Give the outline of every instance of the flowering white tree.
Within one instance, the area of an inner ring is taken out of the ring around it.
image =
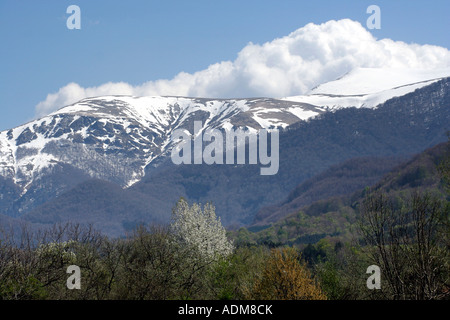
[[[74,263],[76,259],[76,254],[72,251],[77,244],[77,242],[73,240],[68,241],[60,242],[53,242],[42,244],[38,247],[36,251],[39,257],[43,261],[47,261],[51,263],[55,260],[59,261],[66,264]]]
[[[232,242],[226,238],[226,231],[222,225],[219,217],[216,217],[215,208],[212,204],[208,203],[204,206],[203,211],[199,204],[195,203],[190,207],[185,199],[181,198],[173,210],[172,215],[172,220],[170,229],[175,238],[180,244],[189,246],[197,249],[202,258],[208,261],[214,261],[221,257],[225,257],[232,253],[234,249]]]

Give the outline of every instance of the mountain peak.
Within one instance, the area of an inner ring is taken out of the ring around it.
[[[356,68],[335,80],[324,83],[314,88],[306,95],[297,96],[282,98],[285,100],[312,104],[320,107],[324,107],[330,109],[338,109],[351,106],[359,108],[361,107],[374,108],[379,105],[392,98],[402,96],[447,77],[450,77],[450,68],[432,70],[395,68]]]
[[[414,69],[396,68],[356,68],[337,79],[320,85],[310,91],[308,95],[314,94],[335,95],[364,95],[373,94],[405,86],[421,83],[427,84],[431,81],[435,81],[450,76],[450,68],[435,70]]]

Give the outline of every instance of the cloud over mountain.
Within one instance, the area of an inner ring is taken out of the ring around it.
[[[55,93],[49,94],[46,99],[36,106],[36,116],[42,116],[64,106],[88,97],[107,95],[134,95],[138,96],[159,95],[230,98],[259,96],[272,97],[280,97],[303,94],[318,84],[333,80],[357,67],[378,68],[394,68],[437,69],[450,67],[450,51],[442,47],[427,45],[409,44],[389,39],[378,40],[358,22],[346,19],[337,21],[332,20],[319,25],[311,23],[286,36],[261,45],[250,43],[239,52],[236,60],[219,62],[193,74],[181,72],[172,79],[151,81],[135,86],[125,83],[108,83],[95,87],[84,88],[75,83],[68,84]]]

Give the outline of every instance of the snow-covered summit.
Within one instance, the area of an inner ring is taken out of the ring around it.
[[[337,79],[320,85],[314,88],[304,95],[288,97],[283,98],[283,100],[294,101],[312,104],[319,107],[325,107],[329,109],[337,109],[351,106],[373,108],[394,97],[402,96],[422,87],[426,86],[447,77],[450,77],[450,68],[435,70],[407,69],[360,68],[357,68]]]

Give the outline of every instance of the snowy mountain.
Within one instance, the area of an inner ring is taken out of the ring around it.
[[[353,106],[358,108],[362,107],[369,108],[374,108],[391,98],[403,96],[418,89],[450,76],[450,69],[434,70],[394,69],[366,68],[358,68],[348,73],[336,80],[322,84],[314,88],[305,95],[282,98],[284,100],[310,104],[332,110]]]
[[[108,96],[88,98],[64,107],[53,113],[13,129],[0,132],[0,214],[19,217],[55,198],[88,179],[99,179],[129,189],[138,184],[151,172],[166,162],[174,145],[172,134],[176,129],[183,128],[193,132],[193,121],[202,120],[204,131],[208,128],[228,129],[242,127],[253,133],[262,128],[279,128],[293,130],[333,112],[351,107],[376,110],[388,102],[421,91],[404,101],[412,110],[401,110],[402,114],[417,116],[419,109],[429,108],[419,112],[426,123],[420,126],[427,130],[427,125],[435,125],[433,121],[445,121],[445,117],[435,115],[449,110],[441,106],[430,113],[429,117],[425,114],[434,103],[427,107],[421,101],[429,102],[429,95],[436,95],[445,103],[448,81],[439,90],[432,86],[450,74],[450,70],[430,71],[412,70],[356,69],[336,80],[317,86],[306,95],[282,98],[216,99],[177,97],[150,97]],[[261,182],[241,181],[243,174],[236,176],[236,186],[250,183],[255,201],[249,202],[243,198],[242,203],[232,208],[236,214],[242,213],[242,219],[247,220],[256,209],[256,203],[263,206],[261,199],[281,196],[304,178],[322,166],[345,158],[351,154],[327,160],[325,155],[310,158],[314,164],[294,169],[301,172],[293,174],[287,170],[294,165],[280,157],[281,175],[270,178],[280,184],[270,196],[257,194],[265,188],[256,188]],[[281,143],[297,150],[290,141],[314,141],[324,130],[306,128],[301,138],[292,139],[287,132]],[[235,188],[222,186],[220,191],[209,191],[210,197],[219,197],[226,207],[224,191],[239,193]],[[303,154],[298,156],[294,153],[304,150],[287,152],[290,157],[300,157],[298,163],[308,158]],[[348,134],[366,139],[359,128]],[[311,128],[321,128],[320,123],[332,123],[331,117],[324,122],[316,121]],[[180,181],[185,186],[196,185],[195,178],[188,181]],[[403,109],[396,101],[389,108]],[[413,151],[422,147],[422,143],[408,149]],[[188,195],[198,193],[193,189],[186,191]],[[185,173],[177,173],[176,183]],[[167,173],[160,181],[160,185],[167,180]],[[364,119],[364,115],[358,114],[355,119]],[[394,146],[387,146],[387,150],[396,150]],[[190,170],[200,170],[199,167],[191,166]],[[322,165],[318,163],[317,159],[325,159]],[[351,111],[345,117],[350,120]],[[230,169],[226,166],[222,166],[225,171]],[[152,188],[158,192],[158,185]],[[345,132],[345,140],[350,137]],[[323,143],[323,139],[314,143]],[[330,138],[337,138],[335,133]],[[220,174],[227,176],[229,172]]]
[[[254,132],[261,128],[284,127],[322,112],[320,108],[300,103],[261,98],[257,99],[221,100],[174,97],[148,97],[106,96],[86,99],[61,109],[45,117],[7,131],[0,132],[0,175],[11,179],[26,190],[27,185],[48,169],[57,164],[68,164],[85,172],[92,177],[113,181],[123,186],[129,186],[142,178],[146,167],[168,152],[172,146],[171,132],[179,128],[186,128],[192,132],[193,121],[201,120],[205,128],[214,128],[225,129],[240,126],[245,127]]]

